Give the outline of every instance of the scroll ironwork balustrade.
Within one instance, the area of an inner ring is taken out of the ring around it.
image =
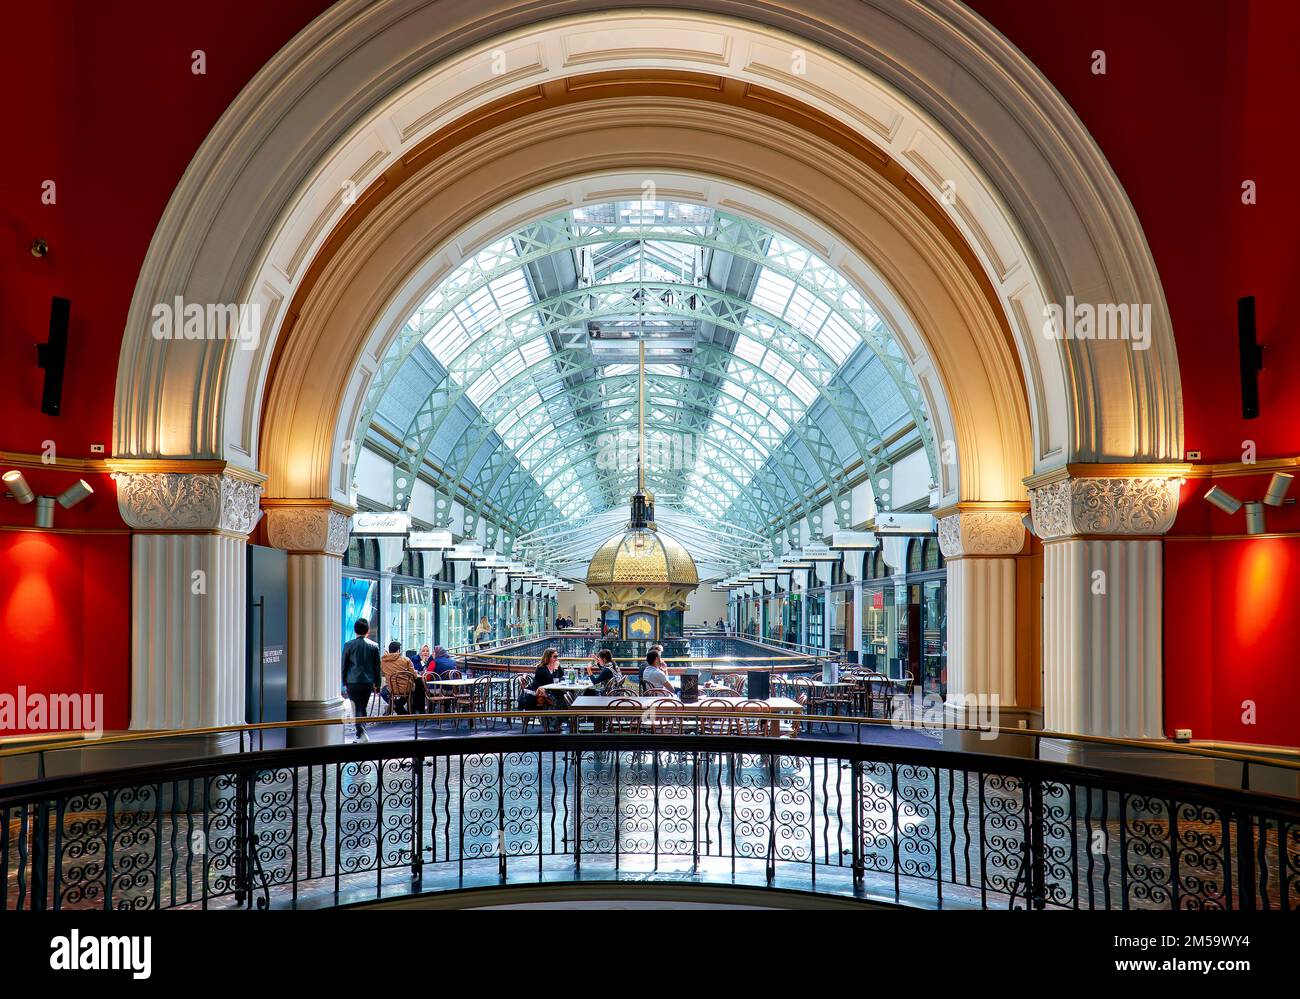
[[[655,876],[819,891],[921,907],[1293,910],[1300,906],[1300,803],[1283,798],[1035,760],[894,746],[723,736],[583,735],[577,734],[392,742],[240,754],[44,780],[0,788],[0,908],[8,910],[198,908],[318,905],[488,884]]]

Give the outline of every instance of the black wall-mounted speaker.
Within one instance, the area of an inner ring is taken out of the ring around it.
[[[1263,349],[1256,341],[1256,320],[1255,297],[1239,297],[1237,310],[1239,358],[1241,385],[1242,419],[1254,419],[1260,415],[1258,373],[1263,367]]]
[[[60,412],[66,356],[70,311],[70,300],[54,296],[52,300],[49,333],[47,343],[37,345],[37,363],[45,372],[41,408],[41,412],[57,417]]]

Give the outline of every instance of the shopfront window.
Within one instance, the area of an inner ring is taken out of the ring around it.
[[[853,626],[853,591],[851,587],[835,588],[830,592],[828,614],[831,630],[830,634],[831,640],[830,649],[841,654],[847,649],[856,647],[856,643],[852,641],[851,630]]]
[[[786,615],[787,597],[783,594],[766,597],[767,611],[765,620],[766,628],[764,637],[769,640],[779,642],[792,640],[788,637],[787,625],[788,619]]]
[[[350,543],[343,560],[341,604],[342,612],[341,630],[344,643],[355,637],[354,624],[361,617],[370,622],[375,633],[379,631],[380,623],[378,619],[379,582],[378,578],[379,560],[379,546],[375,539],[353,539]]]
[[[404,650],[417,650],[424,644],[434,645],[433,626],[433,590],[423,585],[394,581],[392,588],[392,598],[389,622],[386,638],[400,642]]]
[[[895,575],[879,551],[871,553],[864,564],[862,652],[863,661],[868,667],[894,677],[910,675],[925,693],[946,697],[946,570],[936,537],[914,538],[905,551],[905,573]]]
[[[807,603],[807,630],[806,645],[815,648],[825,648],[826,636],[826,627],[825,608],[826,602],[824,590],[816,590],[807,594],[805,598]]]

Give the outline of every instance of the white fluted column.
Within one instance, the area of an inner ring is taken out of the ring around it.
[[[1180,467],[1175,466],[1167,475],[1074,477],[1064,472],[1029,480],[1035,532],[1044,543],[1043,638],[1044,728],[1063,732],[1133,739],[1162,739],[1162,536],[1172,524],[1177,510]]]
[[[1028,653],[1017,646],[1021,632],[1017,601],[1017,558],[1025,548],[1026,534],[1021,521],[1025,504],[995,504],[962,504],[938,518],[938,537],[948,570],[946,595],[948,647],[945,716],[964,725],[991,724],[1014,729],[1020,722],[1037,724],[1036,691],[1024,689],[1018,667],[1021,656]]]
[[[327,719],[342,717],[345,711],[341,691],[342,626],[341,615],[341,563],[348,544],[350,510],[328,501],[280,500],[264,500],[268,515],[267,536],[271,545],[287,550],[287,679],[288,720]],[[342,726],[289,730],[289,745],[339,744],[342,740]]]
[[[132,542],[132,706],[130,727],[134,730],[191,729],[242,724],[245,719],[246,540],[259,516],[260,476],[222,466],[202,472],[142,470],[161,467],[180,468],[184,462],[122,461],[112,462],[122,517],[135,531]],[[237,744],[237,736],[206,739],[214,752]]]

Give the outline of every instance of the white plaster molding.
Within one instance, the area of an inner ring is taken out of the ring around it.
[[[1172,526],[1178,509],[1179,479],[1163,477],[1120,477],[1074,478],[1063,478],[1030,490],[1032,518],[1036,534],[1041,540],[1048,541],[1081,535],[1163,535]]]
[[[941,551],[946,560],[969,555],[1014,556],[1022,550],[1025,540],[1025,532],[1019,511],[1004,511],[964,510],[939,518],[937,531]]]
[[[318,553],[340,557],[347,549],[350,535],[350,517],[325,505],[308,507],[273,507],[268,512],[267,535],[271,545],[295,553]]]
[[[1153,261],[1130,203],[1085,129],[1042,76],[1000,34],[955,0],[869,1],[847,6],[828,0],[805,0],[797,10],[761,0],[726,5],[748,17],[638,10],[594,12],[595,0],[562,0],[540,7],[516,6],[505,0],[344,0],[319,17],[273,58],[222,116],[179,184],[158,227],[133,298],[122,348],[115,416],[114,454],[139,456],[208,455],[255,466],[261,398],[284,303],[348,206],[342,195],[346,181],[362,189],[427,135],[451,119],[519,88],[582,72],[652,66],[712,72],[771,88],[827,112],[884,150],[932,195],[954,186],[953,218],[993,283],[1014,333],[1029,393],[1037,469],[1077,460],[1181,458],[1181,401],[1172,331]],[[176,294],[197,302],[256,302],[264,307],[264,337],[253,351],[222,341],[157,341],[148,335],[148,310]],[[1069,293],[1085,301],[1151,303],[1154,329],[1151,349],[1140,353],[1109,342],[1044,340],[1041,308]],[[487,53],[506,51],[509,71],[493,77]],[[806,73],[790,72],[793,50],[805,52]],[[541,20],[567,12],[581,20]]]
[[[219,531],[245,535],[251,532],[261,515],[260,504],[261,486],[245,479],[219,473],[187,473],[183,472],[139,473],[116,472],[114,476],[120,513],[128,525],[138,530]]]

